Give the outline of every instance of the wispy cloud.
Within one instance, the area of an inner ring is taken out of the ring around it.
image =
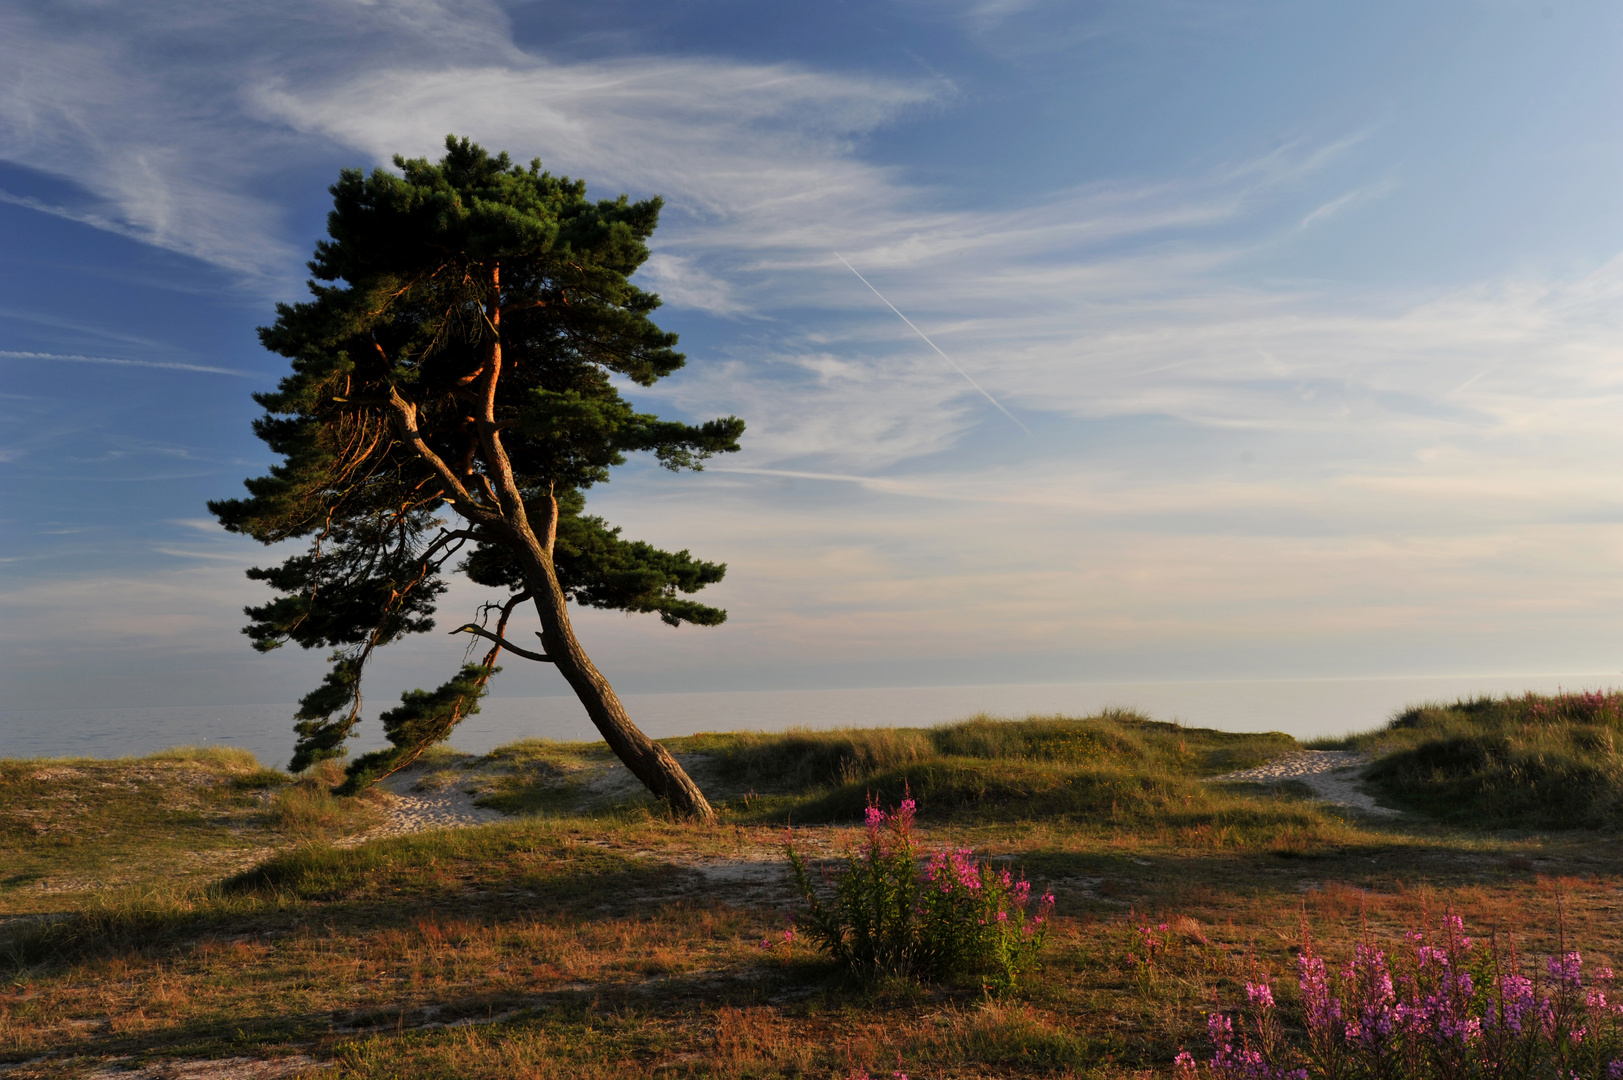
[[[746,314],[750,310],[738,299],[736,291],[730,282],[696,267],[691,259],[660,250],[651,255],[638,272],[638,281],[643,287],[659,294],[664,303],[699,310],[721,317],[734,317]]]
[[[10,5],[0,21],[0,157],[74,182],[84,200],[0,194],[0,199],[191,255],[271,293],[295,288],[303,251],[288,239],[278,184],[311,164],[385,164],[393,153],[434,155],[450,130],[591,180],[595,194],[665,195],[668,213],[641,279],[670,305],[732,321],[687,372],[636,397],[699,416],[733,411],[750,421],[745,447],[670,497],[625,476],[592,497],[636,535],[728,560],[729,646],[741,656],[855,656],[961,648],[965,618],[1011,649],[1206,640],[1215,632],[1267,642],[1303,632],[1381,639],[1412,625],[1460,635],[1497,610],[1560,611],[1582,625],[1616,597],[1612,513],[1623,493],[1608,464],[1623,454],[1623,262],[1565,276],[1386,290],[1279,283],[1256,266],[1394,190],[1386,181],[1336,174],[1373,136],[1369,128],[1178,172],[1075,186],[1016,204],[979,205],[864,154],[864,139],[958,100],[951,82],[688,55],[568,63],[521,50],[496,5],[401,2],[336,6],[299,0],[267,10],[168,0],[135,8],[100,7],[97,25],[44,4]],[[171,631],[205,645],[223,622],[188,614],[188,604],[235,608],[264,594],[228,577],[230,555],[192,536],[161,551],[210,563],[206,587],[158,574],[118,589],[119,633],[139,634],[147,587]],[[979,387],[1031,420],[1031,440],[1014,431],[828,257],[837,248]],[[0,352],[6,360],[103,364],[251,377],[232,368],[95,355],[150,348],[78,340],[58,352]],[[974,31],[1016,38],[1030,3],[974,0],[949,11]],[[587,613],[582,621],[632,653],[663,632]],[[101,582],[71,591],[82,619],[104,600]],[[7,597],[29,611],[62,594],[24,591]]]
[[[258,378],[255,374],[234,369],[178,362],[137,360],[121,358],[9,350],[0,350],[0,358],[15,360],[94,364],[224,375],[248,378]]]
[[[1007,210],[963,210],[856,153],[853,140],[919,110],[950,105],[955,89],[941,79],[896,79],[713,58],[661,57],[565,64],[521,51],[495,5],[451,8],[424,0],[340,11],[295,3],[268,34],[261,16],[184,1],[147,9],[142,20],[89,31],[42,6],[9,8],[0,49],[22,74],[0,98],[0,151],[13,160],[79,180],[100,204],[80,210],[13,195],[9,199],[245,270],[293,266],[274,203],[260,195],[266,160],[309,160],[346,146],[381,164],[393,153],[434,154],[446,130],[470,131],[492,146],[540,150],[549,165],[609,187],[668,195],[672,213],[644,275],[669,303],[759,325],[748,352],[661,392],[695,411],[735,404],[753,421],[750,453],[759,465],[798,459],[876,465],[939,452],[976,422],[957,388],[905,357],[905,328],[883,326],[829,270],[826,251],[837,245],[993,398],[1075,417],[1163,414],[1196,424],[1275,430],[1348,427],[1449,431],[1468,413],[1479,427],[1550,424],[1518,398],[1515,352],[1591,356],[1611,330],[1595,305],[1579,311],[1561,290],[1616,292],[1604,274],[1575,286],[1496,285],[1436,299],[1339,298],[1233,284],[1234,267],[1293,228],[1271,202],[1361,146],[1369,129],[1317,144],[1300,141],[1182,178],[1095,184]],[[2,356],[249,376],[223,367],[67,353]],[[1293,220],[1313,226],[1387,190],[1380,183],[1351,188]],[[208,60],[181,66],[152,63],[157,51],[209,40]],[[1559,359],[1534,392],[1547,418],[1563,410]],[[1004,21],[1027,5],[978,2],[961,11],[970,20]],[[1573,370],[1572,394],[1592,394],[1593,366]],[[812,313],[785,321],[787,307]]]
[[[1389,179],[1377,184],[1361,186],[1322,203],[1306,215],[1300,223],[1300,227],[1305,229],[1337,216],[1355,206],[1385,196],[1397,189],[1396,181]]]
[[[105,214],[71,208],[47,202],[31,196],[19,195],[0,189],[0,203],[10,204],[90,226],[98,229],[145,242],[155,239],[152,234]]]

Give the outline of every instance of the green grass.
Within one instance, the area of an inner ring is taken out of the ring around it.
[[[1617,830],[1623,826],[1623,693],[1488,698],[1420,705],[1402,711],[1384,728],[1342,741],[1338,744],[1378,755],[1370,776],[1388,803],[1453,823],[1489,828]]]
[[[859,821],[870,797],[896,802],[910,789],[927,819],[962,821],[1142,819],[1175,807],[1182,825],[1255,803],[1254,793],[1240,800],[1199,781],[1256,764],[1298,747],[1294,739],[1280,733],[1234,734],[1157,722],[1127,710],[1112,710],[1088,718],[1034,717],[1017,722],[982,716],[935,728],[887,728],[711,733],[662,740],[689,767],[728,821],[738,824],[781,822],[836,824]],[[612,760],[604,745],[526,740],[466,761],[488,775],[479,804],[511,813],[620,816],[633,809],[657,814],[657,805],[636,791],[607,798],[594,794],[590,779]],[[1302,824],[1301,807],[1285,812],[1293,824]]]

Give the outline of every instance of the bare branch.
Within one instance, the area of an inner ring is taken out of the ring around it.
[[[450,634],[463,633],[470,633],[494,642],[517,655],[539,662],[554,662],[552,658],[546,655],[533,652],[517,646],[502,637],[472,623],[468,623],[450,632]]]
[[[458,510],[467,519],[483,524],[498,526],[504,525],[501,515],[485,509],[463,485],[447,464],[426,444],[416,425],[416,408],[402,397],[394,386],[389,387],[389,404],[400,436],[436,474],[445,490],[451,494]]]

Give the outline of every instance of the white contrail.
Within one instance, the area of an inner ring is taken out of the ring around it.
[[[835,255],[854,274],[888,307],[973,387],[996,408],[1029,435],[1033,434],[1025,425],[982,387],[887,299],[836,250]]]

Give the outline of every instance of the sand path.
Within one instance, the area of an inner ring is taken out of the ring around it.
[[[1353,751],[1308,751],[1290,753],[1260,766],[1213,778],[1218,781],[1270,784],[1293,781],[1305,784],[1323,801],[1380,816],[1396,815],[1400,812],[1380,805],[1359,787],[1363,772],[1372,759],[1370,755]]]

